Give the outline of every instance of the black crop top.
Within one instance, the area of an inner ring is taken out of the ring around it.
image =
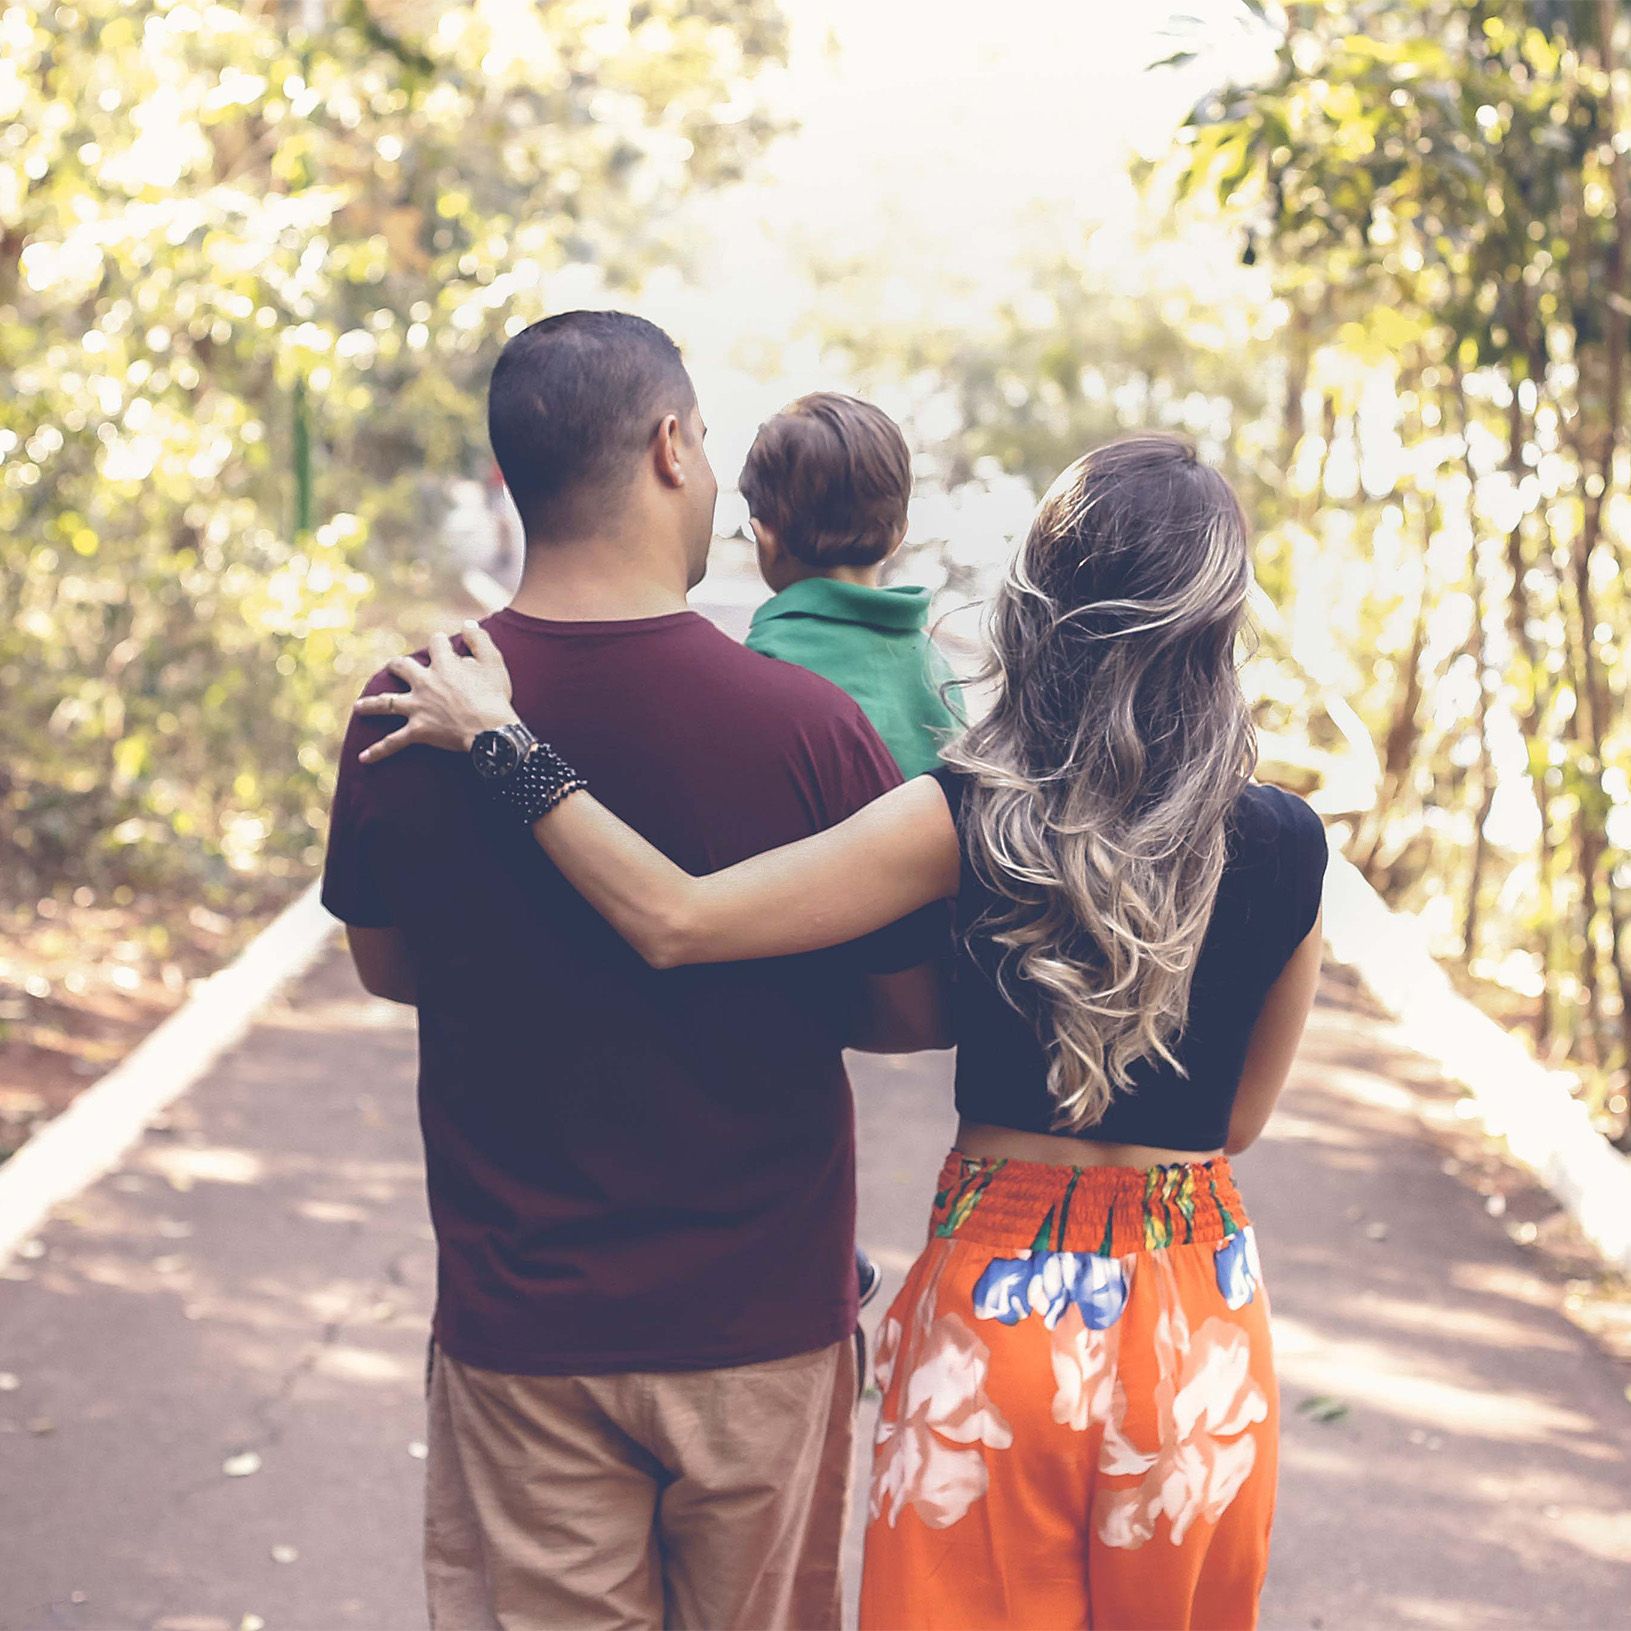
[[[1228,855],[1213,915],[1199,955],[1185,1030],[1174,1050],[1187,1076],[1154,1059],[1141,1060],[1099,1123],[1077,1136],[1087,1140],[1200,1151],[1223,1147],[1251,1032],[1271,987],[1314,923],[1319,909],[1328,847],[1321,821],[1301,799],[1275,788],[1249,783],[1232,811]],[[957,949],[955,964],[956,1104],[962,1118],[995,1126],[1039,1133],[1055,1133],[1045,1051],[1035,1025],[1008,1002],[994,982],[998,948],[971,928],[996,901],[970,868],[965,840],[961,883],[956,907]],[[943,768],[935,772],[955,819],[960,817],[964,777]]]

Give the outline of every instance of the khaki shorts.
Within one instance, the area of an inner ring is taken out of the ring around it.
[[[711,1371],[572,1377],[512,1376],[477,1370],[436,1353],[429,1392],[425,1565],[430,1623],[436,1631],[637,1631],[666,1626],[681,1631],[826,1631],[840,1624],[840,1557],[851,1460],[857,1385],[855,1344],[847,1340],[827,1349],[760,1364]]]

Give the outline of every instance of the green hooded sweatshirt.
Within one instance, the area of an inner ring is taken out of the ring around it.
[[[919,586],[874,587],[812,577],[793,584],[762,605],[754,615],[746,643],[750,649],[818,673],[846,692],[861,706],[908,779],[938,767],[940,745],[961,723],[941,695],[940,686],[950,678],[950,671],[925,631],[931,592]]]

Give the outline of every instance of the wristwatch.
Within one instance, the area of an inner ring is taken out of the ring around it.
[[[522,722],[517,721],[496,728],[480,732],[473,739],[470,750],[471,761],[479,777],[487,784],[499,784],[509,780],[538,740]]]
[[[479,779],[492,797],[509,807],[528,827],[553,810],[567,795],[587,788],[588,784],[549,744],[538,739],[525,725],[517,721],[475,735],[469,754]]]

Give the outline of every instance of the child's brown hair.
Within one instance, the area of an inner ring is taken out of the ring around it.
[[[893,420],[874,405],[842,393],[818,392],[802,397],[761,426],[744,465],[738,485],[753,516],[769,527],[786,553],[813,569],[874,565],[888,555],[904,533],[911,485],[911,459],[903,434]]]

